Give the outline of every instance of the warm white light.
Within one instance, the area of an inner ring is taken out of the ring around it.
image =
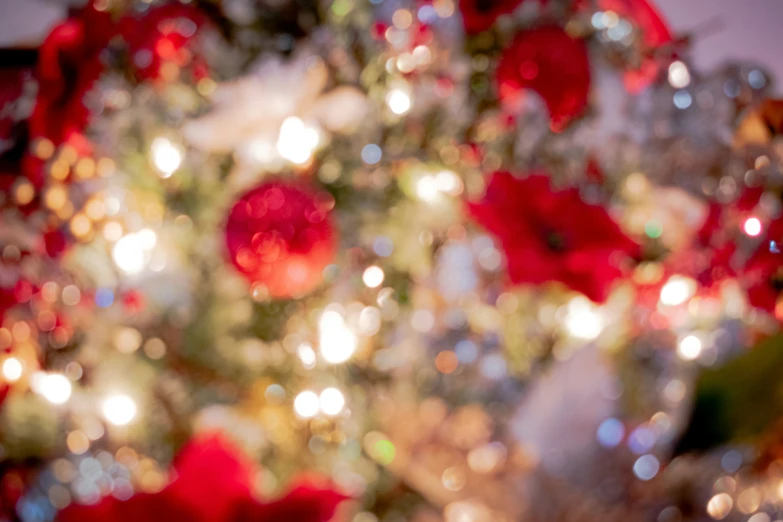
[[[438,184],[435,177],[430,175],[425,175],[418,179],[416,183],[416,193],[419,198],[425,202],[432,203],[436,201],[440,195]]]
[[[254,140],[248,145],[249,155],[254,162],[259,165],[269,165],[279,159],[279,157],[274,142],[267,139],[259,138]]]
[[[60,374],[53,373],[49,374],[43,373],[37,373],[34,377],[31,383],[35,392],[43,396],[45,399],[54,404],[63,404],[71,397],[72,389],[70,382],[67,378]]]
[[[386,103],[392,112],[398,115],[404,114],[410,110],[411,106],[411,100],[409,95],[405,91],[396,88],[389,91],[386,96]]]
[[[23,371],[23,367],[21,363],[18,359],[14,357],[10,357],[3,362],[2,369],[2,373],[4,378],[9,382],[14,382],[21,378]]]
[[[376,266],[370,266],[364,271],[363,276],[363,283],[370,288],[375,288],[381,285],[384,279],[385,275],[383,271],[380,267]]]
[[[155,232],[150,229],[146,228],[141,230],[137,233],[139,244],[143,250],[152,250],[155,246],[157,242],[157,236]]]
[[[751,217],[746,219],[743,225],[743,229],[746,234],[752,237],[755,237],[761,234],[762,230],[762,223],[757,217]]]
[[[603,330],[604,326],[604,320],[593,304],[587,299],[583,297],[576,297],[569,302],[567,308],[567,313],[565,319],[565,327],[572,336],[581,339],[589,340],[597,338]]]
[[[320,395],[320,409],[327,415],[336,415],[341,412],[345,404],[345,399],[342,393],[337,388],[325,388]]]
[[[706,508],[707,513],[714,519],[719,520],[728,516],[732,509],[733,505],[733,499],[728,493],[718,493],[711,498],[708,502]]]
[[[316,356],[315,352],[312,347],[309,343],[303,343],[297,348],[297,353],[299,357],[305,368],[310,369],[314,367],[316,362]]]
[[[103,402],[102,409],[103,415],[107,421],[114,425],[121,426],[126,425],[132,421],[136,415],[137,411],[137,407],[134,401],[127,395],[122,394],[109,397]]]
[[[456,195],[460,193],[462,189],[462,182],[458,175],[452,171],[448,170],[445,170],[438,173],[435,177],[436,185],[439,191],[449,194]]]
[[[687,87],[690,83],[691,79],[687,66],[681,61],[675,61],[669,66],[668,77],[670,85],[675,88],[680,89]]]
[[[320,411],[320,401],[317,394],[309,390],[301,392],[297,395],[294,401],[294,409],[297,415],[303,418],[312,418]]]
[[[112,257],[118,268],[129,274],[133,274],[141,272],[145,265],[146,259],[144,246],[145,240],[140,234],[130,233],[119,239],[112,249]]]
[[[353,354],[357,347],[357,337],[347,326],[343,317],[338,311],[328,309],[323,312],[319,321],[319,348],[322,355],[327,362],[333,364],[342,363],[348,360]]]
[[[163,178],[168,178],[178,169],[182,162],[183,156],[182,151],[170,141],[166,138],[160,137],[152,141],[151,150],[153,162]]]
[[[664,285],[661,290],[660,299],[661,303],[668,306],[676,306],[684,303],[694,295],[696,290],[696,284],[694,280],[682,276],[674,275]]]
[[[296,164],[303,164],[309,161],[314,151],[318,146],[320,138],[318,129],[314,127],[306,125],[300,118],[294,117],[289,117],[284,120],[280,129],[277,144],[277,150],[282,157]]]
[[[694,360],[700,356],[702,349],[702,343],[700,339],[694,335],[688,335],[679,342],[678,347],[678,353],[681,358],[685,360]]]

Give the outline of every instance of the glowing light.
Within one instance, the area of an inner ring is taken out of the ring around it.
[[[412,103],[409,94],[398,88],[396,88],[389,91],[386,96],[386,102],[390,110],[397,115],[402,115],[406,113],[410,110]]]
[[[435,177],[435,183],[438,190],[446,194],[457,195],[462,192],[462,182],[458,175],[452,171],[445,170],[438,173]]]
[[[20,379],[22,375],[23,371],[23,366],[17,358],[13,357],[10,357],[4,361],[2,367],[2,373],[4,378],[9,382],[14,382]]]
[[[367,287],[371,288],[375,288],[381,285],[384,279],[385,275],[383,271],[380,267],[376,266],[370,266],[364,271],[363,276],[363,281]]]
[[[144,268],[148,259],[148,253],[155,246],[157,239],[155,233],[151,230],[145,229],[137,233],[130,233],[119,239],[112,249],[112,257],[116,265],[124,272],[130,274],[135,274],[141,272]]]
[[[692,102],[692,96],[688,91],[684,90],[679,90],[674,94],[673,98],[673,102],[676,107],[683,110],[691,106]]]
[[[675,88],[680,89],[687,87],[690,83],[691,79],[687,66],[681,61],[675,61],[669,66],[668,75],[668,79],[671,86]]]
[[[596,435],[600,444],[605,447],[615,447],[621,443],[625,435],[625,428],[622,422],[615,418],[609,418],[602,422],[598,427]]]
[[[676,275],[670,278],[664,285],[661,290],[660,299],[661,303],[668,306],[676,306],[684,303],[694,295],[696,290],[696,283],[692,279]]]
[[[305,368],[310,369],[315,367],[316,361],[316,356],[315,352],[312,347],[309,343],[302,343],[297,349],[297,354],[299,357]]]
[[[416,183],[416,195],[422,200],[428,203],[433,203],[439,198],[440,194],[437,181],[435,177],[430,175],[425,175],[418,179]]]
[[[180,148],[175,145],[167,138],[159,137],[154,140],[151,145],[151,150],[153,163],[160,172],[161,178],[168,178],[180,167],[183,158],[183,154]]]
[[[280,129],[277,144],[277,150],[282,157],[296,164],[303,164],[309,161],[320,140],[319,132],[317,128],[307,125],[300,119],[296,117],[288,117],[283,122]]]
[[[357,349],[357,336],[348,328],[342,315],[335,310],[326,309],[322,314],[319,321],[319,348],[322,355],[327,362],[333,364],[343,363],[349,359]]]
[[[688,335],[679,342],[678,347],[678,355],[685,360],[693,360],[698,358],[702,351],[702,343],[700,339],[694,335]]]
[[[342,393],[337,388],[325,388],[320,395],[320,409],[327,415],[333,416],[338,414],[343,410],[345,403],[345,399]]]
[[[137,411],[136,403],[129,396],[122,394],[108,397],[103,403],[102,408],[103,415],[108,422],[117,426],[123,426],[128,424],[135,418]]]
[[[603,330],[604,326],[604,320],[595,307],[587,298],[581,297],[576,297],[569,302],[567,308],[567,314],[565,320],[565,327],[572,336],[580,339],[591,340],[597,338]]]
[[[746,234],[752,237],[755,237],[761,234],[762,230],[762,223],[758,218],[754,217],[750,217],[744,221],[743,225],[743,229]]]
[[[730,512],[733,506],[733,499],[728,493],[719,493],[714,496],[708,501],[706,509],[708,514],[714,519],[719,520],[725,518]]]
[[[140,230],[137,234],[141,248],[145,250],[150,250],[154,248],[157,242],[157,235],[150,229],[147,228]]]
[[[652,479],[658,472],[660,468],[660,464],[657,458],[653,455],[648,454],[639,457],[634,464],[633,469],[634,473],[640,480],[647,481]]]
[[[297,395],[294,401],[294,409],[297,415],[303,418],[311,418],[318,414],[320,407],[320,401],[317,394],[309,390],[301,392]]]
[[[72,388],[69,380],[64,375],[53,373],[49,374],[45,373],[38,373],[32,378],[31,385],[35,392],[43,396],[45,399],[54,404],[64,404],[70,397],[72,392]]]

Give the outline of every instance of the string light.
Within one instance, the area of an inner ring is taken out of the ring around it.
[[[137,233],[129,233],[119,239],[112,249],[112,257],[117,267],[127,274],[137,274],[143,270],[149,257],[149,253],[154,247],[157,241],[156,233],[149,229],[145,229]]]
[[[702,351],[702,342],[696,335],[688,335],[679,342],[678,347],[678,353],[681,358],[685,360],[693,360],[698,358]]]
[[[682,62],[678,60],[673,62],[669,67],[668,74],[668,79],[671,86],[675,88],[680,89],[687,87],[691,82],[690,74],[686,65]]]
[[[332,388],[327,388],[322,391],[319,398],[320,407],[321,411],[327,415],[333,416],[338,414],[342,411],[345,404],[345,399],[342,393],[336,388],[330,387]]]
[[[731,512],[733,505],[733,500],[731,496],[726,493],[720,493],[715,495],[708,501],[706,511],[714,519],[719,520],[724,518]]]
[[[4,361],[2,367],[2,373],[4,378],[9,382],[14,382],[20,379],[22,375],[23,371],[23,367],[21,363],[16,357],[10,357]]]
[[[333,364],[343,363],[351,357],[357,348],[357,337],[347,326],[343,317],[337,310],[327,309],[322,314],[319,321],[319,348],[322,355],[327,362]]]
[[[398,88],[394,88],[389,91],[386,96],[386,102],[388,107],[394,114],[401,115],[405,114],[410,110],[412,103],[409,94]]]
[[[660,298],[661,303],[667,306],[676,306],[684,303],[694,295],[696,290],[696,283],[692,279],[677,275],[670,277],[661,289]]]
[[[158,137],[152,142],[151,147],[152,159],[155,166],[159,171],[162,178],[169,178],[181,165],[183,158],[183,154],[180,148],[175,145],[169,140],[163,137]]]
[[[72,389],[70,382],[65,376],[55,373],[45,373],[41,372],[34,375],[31,384],[34,391],[42,396],[48,401],[56,405],[63,404],[71,397]]]
[[[297,349],[297,354],[305,368],[310,369],[315,368],[316,360],[316,356],[315,352],[312,347],[309,343],[302,343]]]
[[[317,128],[307,125],[299,117],[288,117],[283,122],[280,129],[277,144],[278,153],[284,158],[296,164],[303,164],[309,161],[320,140],[319,132]]]
[[[424,175],[416,181],[416,195],[422,200],[428,203],[433,203],[439,198],[440,194],[435,176],[429,175]]]
[[[109,396],[103,403],[102,408],[102,412],[105,419],[110,423],[117,426],[123,426],[129,424],[135,418],[137,411],[136,403],[128,396],[123,394]]]
[[[315,392],[307,390],[299,393],[294,400],[294,409],[297,415],[303,418],[311,418],[317,415],[320,409],[320,402],[319,397]]]
[[[376,266],[370,266],[364,271],[363,276],[363,281],[367,287],[371,288],[375,288],[381,285],[384,279],[385,275],[383,271],[380,267]]]
[[[761,234],[762,230],[762,223],[758,218],[754,217],[750,217],[744,221],[743,226],[743,230],[748,236],[755,237]]]
[[[603,330],[604,326],[604,321],[601,315],[597,311],[595,306],[587,299],[583,297],[576,297],[569,302],[567,308],[567,314],[565,320],[565,327],[572,336],[580,339],[591,340],[597,338]]]

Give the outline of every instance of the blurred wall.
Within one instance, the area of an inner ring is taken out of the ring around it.
[[[750,60],[766,67],[778,79],[777,91],[783,94],[783,47],[780,33],[783,26],[783,0],[656,0],[662,12],[677,33],[686,33],[695,29],[694,57],[700,69],[706,70],[726,59]],[[23,44],[33,44],[39,41],[62,14],[67,0],[0,0],[0,46]]]

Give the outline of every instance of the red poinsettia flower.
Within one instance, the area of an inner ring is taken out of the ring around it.
[[[219,435],[197,437],[183,448],[173,463],[175,480],[159,493],[140,493],[123,502],[109,496],[94,506],[70,505],[59,514],[58,522],[176,522],[325,522],[331,518],[338,504],[347,498],[327,485],[310,484],[294,488],[282,499],[268,503],[260,503],[252,497],[254,467],[239,450]]]
[[[128,16],[121,21],[121,33],[128,44],[132,62],[135,66],[136,76],[141,80],[156,80],[162,78],[163,64],[170,63],[180,67],[192,62],[195,75],[206,76],[206,67],[203,61],[193,56],[189,48],[189,43],[200,27],[206,23],[206,18],[203,13],[193,6],[177,3],[170,3],[152,9],[140,16]]]
[[[469,212],[474,219],[499,239],[507,259],[508,276],[513,284],[539,284],[551,281],[558,281],[600,303],[608,297],[612,282],[623,274],[623,263],[627,258],[639,256],[641,247],[625,235],[603,207],[585,203],[575,188],[559,191],[552,191],[547,175],[535,174],[523,179],[517,178],[506,172],[493,173],[485,195],[481,201],[467,205]]]
[[[778,309],[783,290],[783,219],[777,219],[770,224],[764,240],[754,254],[749,260],[744,271],[744,280],[747,290],[749,302],[754,306],[774,313],[778,318],[783,319],[783,310]]]
[[[517,112],[526,88],[540,94],[549,111],[552,130],[561,130],[584,111],[587,105],[591,78],[586,45],[582,40],[572,38],[560,27],[543,27],[520,33],[502,54],[497,71],[498,94],[504,105],[512,112]]]
[[[465,29],[468,34],[474,34],[479,33],[488,29],[494,24],[498,17],[513,12],[517,6],[521,4],[523,0],[460,0],[459,5]]]
[[[59,145],[82,133],[89,120],[90,112],[85,103],[85,95],[91,90],[103,71],[100,54],[113,35],[113,27],[109,13],[99,11],[90,3],[75,15],[54,28],[41,46],[36,73],[39,84],[39,89],[35,107],[29,122],[31,138],[44,137]]]

